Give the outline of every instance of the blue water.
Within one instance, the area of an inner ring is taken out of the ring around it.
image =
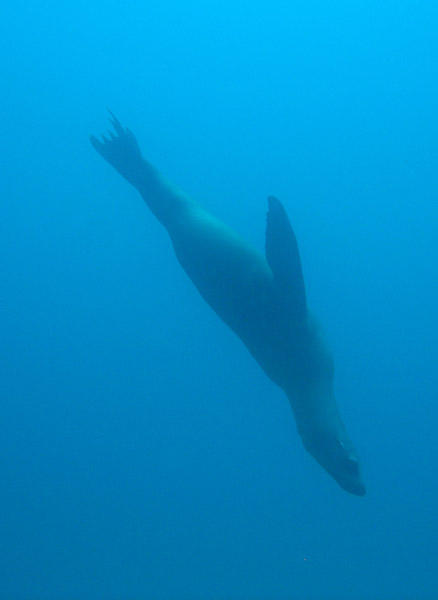
[[[141,1],[6,2],[0,8],[1,92],[0,349],[0,600],[419,600],[438,598],[437,446],[438,226],[437,190],[438,10],[434,1],[346,2]],[[367,496],[359,499],[342,491],[302,448],[286,397],[268,380],[241,343],[207,307],[175,260],[169,239],[134,190],[95,153],[87,137],[108,129],[106,106],[134,131],[146,157],[181,187],[263,250],[266,196],[276,194],[285,204],[299,240],[308,299],[323,323],[335,357],[337,402],[362,460]]]

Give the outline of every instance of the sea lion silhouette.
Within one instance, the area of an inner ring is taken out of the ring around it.
[[[114,133],[100,141],[93,136],[89,139],[97,152],[137,189],[152,212],[169,233],[178,260],[204,299],[216,313],[239,337],[269,378],[284,390],[291,404],[299,434],[306,449],[343,489],[358,496],[365,495],[365,487],[360,476],[359,459],[339,414],[333,390],[333,361],[320,325],[308,308],[298,247],[294,233],[284,208],[278,199],[269,196],[266,232],[266,258],[236,233],[169,182],[143,157],[135,137],[129,129],[123,127],[111,112]]]

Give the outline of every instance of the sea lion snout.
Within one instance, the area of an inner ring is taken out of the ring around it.
[[[360,471],[360,462],[357,456],[349,456],[343,463],[341,468],[334,477],[341,487],[345,490],[357,496],[364,496],[366,493],[366,488],[362,481]]]
[[[313,457],[335,480],[341,488],[350,493],[357,496],[364,496],[367,492],[361,476],[360,469],[360,460],[351,442],[348,438],[343,439],[328,432],[312,432],[311,435],[302,436],[304,445],[308,451]]]

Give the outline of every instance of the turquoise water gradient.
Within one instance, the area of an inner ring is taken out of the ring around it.
[[[438,139],[438,11],[436,1],[365,2],[153,1],[4,1],[0,10],[1,141],[0,290],[0,600],[431,600],[438,597],[437,453]],[[266,196],[276,194],[287,208],[299,242],[309,302],[324,324],[336,361],[336,393],[341,412],[361,456],[368,495],[360,499],[344,493],[302,449],[286,397],[270,383],[235,336],[212,314],[175,261],[169,239],[132,189],[93,151],[87,136],[108,130],[107,106],[135,132],[146,157],[175,182],[263,250]]]

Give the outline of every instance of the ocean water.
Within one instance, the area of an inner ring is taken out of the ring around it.
[[[61,2],[4,1],[0,10],[1,79],[0,356],[0,600],[422,600],[438,598],[437,366],[438,300],[437,116],[438,8],[430,1],[306,2],[121,0]],[[132,188],[95,153],[87,136],[109,130],[107,106],[135,133],[145,156],[168,177],[263,251],[267,195],[276,194],[286,207],[299,242],[309,303],[322,321],[336,361],[336,397],[344,420],[360,454],[367,495],[361,499],[345,493],[304,451],[285,395],[269,381],[238,339],[206,305],[176,261],[167,235]]]

